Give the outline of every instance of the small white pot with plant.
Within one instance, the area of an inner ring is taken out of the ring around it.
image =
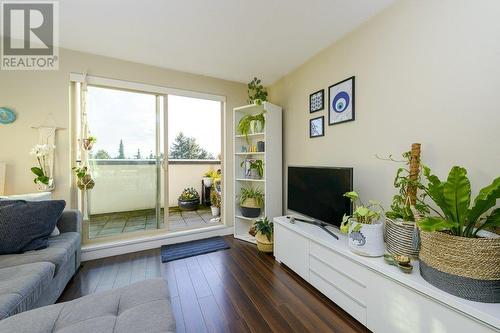
[[[211,208],[212,215],[213,217],[217,217],[220,215],[221,199],[221,198],[218,192],[216,191],[215,186],[212,186],[210,194]]]
[[[50,191],[54,190],[55,187],[51,172],[51,167],[50,163],[51,159],[55,146],[48,144],[44,144],[40,145],[38,144],[33,147],[30,153],[31,155],[36,157],[37,161],[37,166],[31,168],[32,173],[35,175],[34,182],[37,186],[38,190],[43,192]]]
[[[205,187],[211,187],[213,183],[213,179],[214,179],[217,173],[213,168],[209,168],[204,174],[202,179]]]
[[[384,225],[380,218],[384,210],[378,202],[370,200],[368,205],[364,205],[359,198],[359,196],[355,191],[345,193],[344,196],[349,198],[356,208],[351,216],[344,215],[341,228],[344,232],[347,226],[348,238],[348,245],[351,251],[359,255],[374,257],[382,256],[385,252],[384,239]]]

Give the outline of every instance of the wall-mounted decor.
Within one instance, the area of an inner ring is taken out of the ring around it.
[[[324,89],[323,89],[311,94],[309,98],[309,112],[311,113],[319,111],[324,109]]]
[[[323,116],[311,119],[310,120],[310,138],[324,136],[324,116]]]
[[[10,109],[5,107],[0,107],[0,124],[8,124],[12,123],[16,120],[16,116],[13,110]]]
[[[329,87],[329,102],[328,123],[331,125],[355,120],[355,78],[354,76],[337,83]]]

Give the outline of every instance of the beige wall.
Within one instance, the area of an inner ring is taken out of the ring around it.
[[[91,75],[144,83],[226,96],[227,100],[225,122],[232,125],[232,107],[246,104],[246,85],[234,82],[181,72],[68,50],[60,50],[60,71],[0,71],[0,105],[15,109],[19,119],[11,125],[0,125],[0,161],[7,162],[7,172],[5,188],[6,194],[26,193],[35,191],[30,168],[34,162],[28,152],[37,141],[37,133],[31,126],[42,124],[49,113],[53,114],[57,121],[57,125],[68,129],[58,133],[55,172],[56,189],[53,196],[70,201],[71,174],[70,147],[70,116],[69,73],[87,71]],[[226,149],[228,158],[227,165],[232,165],[232,126],[226,126]],[[225,169],[228,193],[232,192],[232,167]],[[232,207],[232,196],[228,196],[226,207]]]
[[[445,177],[452,165],[466,166],[475,191],[491,182],[494,177],[500,174],[500,36],[500,1],[421,0],[417,1],[401,1],[331,46],[279,81],[271,87],[270,100],[284,107],[284,165],[354,166],[354,185],[365,199],[379,199],[387,205],[394,192],[392,185],[396,165],[376,159],[374,155],[398,154],[409,149],[412,142],[422,142],[423,160],[441,177]],[[352,75],[356,75],[356,121],[326,127],[326,136],[309,140],[308,119],[322,115],[327,116],[327,111],[308,114],[308,94],[324,88],[326,92],[329,86]]]

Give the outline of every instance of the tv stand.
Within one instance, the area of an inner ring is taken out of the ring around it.
[[[331,231],[325,227],[329,225],[325,223],[313,220],[308,220],[291,216],[286,216],[289,220],[290,223],[294,224],[296,220],[297,221],[307,223],[318,226],[319,227],[336,239],[339,240],[339,237]]]
[[[349,250],[346,234],[338,234],[339,240],[333,240],[331,236],[322,231],[313,224],[307,223],[290,223],[289,218],[285,216],[274,218],[274,254],[277,261],[284,264],[374,333],[407,333],[438,332],[445,333],[464,332],[485,333],[500,332],[500,304],[482,303],[465,300],[442,291],[426,282],[420,275],[418,261],[412,262],[414,269],[410,274],[403,273],[397,267],[386,264],[383,258],[371,258],[358,255]]]

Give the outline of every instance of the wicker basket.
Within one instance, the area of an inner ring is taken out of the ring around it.
[[[259,251],[268,253],[272,253],[273,251],[273,241],[274,237],[271,237],[271,241],[268,240],[267,236],[259,232],[258,232],[255,237],[256,237],[257,247]]]
[[[420,273],[425,280],[437,287],[456,296],[475,301],[491,303],[500,303],[500,238],[470,238],[454,236],[443,232],[428,232],[420,231],[421,242],[420,253]]]
[[[389,253],[394,254],[404,255],[410,257],[418,257],[418,249],[414,248],[412,240],[413,234],[415,230],[415,223],[413,222],[395,221],[386,217],[386,223],[385,236],[386,246]]]

